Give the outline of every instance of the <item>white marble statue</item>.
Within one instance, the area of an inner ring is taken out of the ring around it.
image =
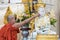
[[[50,20],[50,16],[47,16],[45,10],[45,8],[44,7],[40,7],[38,10],[38,13],[40,13],[40,17],[36,18],[35,21],[35,29],[37,33],[42,34],[55,34],[57,33],[52,30],[51,29]]]

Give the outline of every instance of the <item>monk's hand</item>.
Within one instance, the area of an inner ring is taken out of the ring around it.
[[[38,16],[40,16],[40,13],[38,13]]]
[[[35,15],[38,17],[41,15],[39,13]]]

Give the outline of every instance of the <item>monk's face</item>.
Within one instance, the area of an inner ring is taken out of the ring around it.
[[[11,24],[14,24],[15,22],[15,17],[12,17],[10,21]]]

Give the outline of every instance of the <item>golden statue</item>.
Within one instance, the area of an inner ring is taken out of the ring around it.
[[[10,8],[10,5],[7,9],[7,10],[4,17],[4,24],[7,24],[8,23],[7,18],[11,13],[12,15],[12,12]]]

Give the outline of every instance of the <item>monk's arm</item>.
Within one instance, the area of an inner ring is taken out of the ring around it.
[[[17,27],[18,27],[18,28],[24,25],[29,22],[33,19],[39,16],[40,16],[40,14],[36,14],[36,15],[29,18],[19,23],[16,23],[12,26]]]

